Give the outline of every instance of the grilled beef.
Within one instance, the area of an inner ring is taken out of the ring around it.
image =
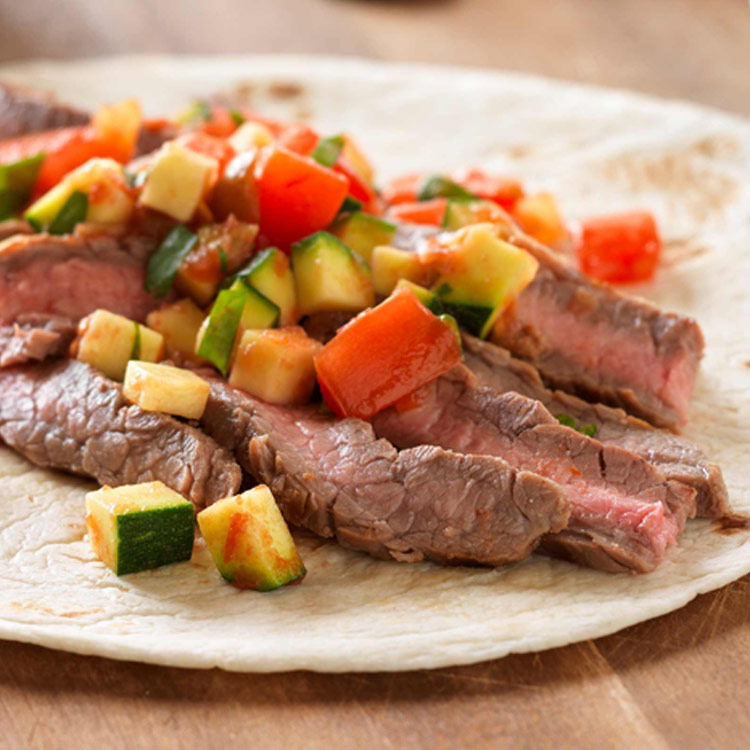
[[[191,500],[197,509],[237,491],[241,481],[241,470],[230,455],[200,430],[162,413],[147,412],[125,400],[120,386],[83,363],[73,360],[50,360],[41,364],[19,366],[0,370],[0,438],[8,445],[36,464],[95,478],[98,482],[113,486],[159,480]]]
[[[702,517],[718,518],[726,516],[730,512],[727,492],[719,466],[706,458],[698,447],[687,439],[652,427],[644,421],[628,416],[623,410],[598,404],[591,404],[567,393],[546,389],[536,370],[530,365],[512,357],[506,349],[463,333],[464,361],[483,385],[489,386],[502,393],[512,391],[541,401],[553,415],[566,414],[572,417],[580,424],[593,424],[597,426],[596,438],[603,443],[617,446],[633,452],[651,462],[669,479],[679,481],[694,488],[697,494],[697,514]]]
[[[81,110],[57,102],[54,97],[48,94],[9,84],[0,84],[0,140],[26,134],[87,123],[90,118],[89,114]]]
[[[466,367],[458,366],[424,389],[422,405],[401,414],[393,407],[375,416],[372,421],[376,434],[389,440],[400,449],[427,442],[460,452],[501,457],[517,469],[532,471],[553,480],[566,490],[571,506],[570,521],[561,541],[553,539],[555,547],[562,543],[571,556],[601,569],[647,572],[660,563],[667,548],[674,544],[687,518],[695,515],[695,491],[679,483],[666,481],[648,462],[621,448],[605,445],[559,424],[539,402],[514,393],[499,394],[493,389],[482,386]],[[586,541],[586,555],[576,554],[578,537]],[[597,554],[589,554],[592,544]]]
[[[97,234],[57,236],[42,234],[14,237],[0,243],[0,324],[9,324],[25,313],[39,313],[65,316],[76,320],[101,307],[140,321],[160,303],[144,289],[144,259],[157,246],[141,237],[118,237],[101,232]]]
[[[66,353],[76,334],[77,325],[67,317],[33,314],[19,316],[12,325],[0,326],[0,368],[32,361],[41,361],[50,356],[60,356]]]
[[[30,225],[25,221],[21,219],[7,219],[0,222],[0,241],[19,234],[31,234],[33,231]]]
[[[203,428],[221,444],[235,452],[243,468],[270,486],[287,520],[326,537],[335,537],[342,545],[367,552],[377,557],[408,561],[428,559],[444,563],[473,563],[496,565],[522,559],[531,552],[543,534],[564,528],[570,511],[563,491],[555,484],[536,475],[512,469],[501,459],[456,454],[436,447],[419,447],[398,453],[388,441],[376,439],[369,424],[355,419],[338,420],[314,407],[285,408],[269,405],[215,380],[202,422]]]
[[[659,426],[674,428],[684,424],[703,348],[703,336],[694,319],[662,311],[644,300],[624,295],[609,286],[590,281],[555,253],[522,234],[513,233],[509,240],[531,253],[540,263],[536,277],[503,314],[493,330],[493,338],[516,355],[533,363],[548,384],[593,400],[618,406]]]

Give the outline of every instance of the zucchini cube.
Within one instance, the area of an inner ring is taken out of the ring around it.
[[[179,222],[187,222],[192,216],[209,187],[215,180],[218,173],[218,164],[216,160],[195,152],[176,142],[169,142],[160,149],[142,190],[140,200],[143,205],[166,214]]]
[[[162,334],[167,356],[174,357],[176,354],[196,360],[195,349],[195,342],[198,331],[203,323],[205,314],[192,300],[186,298],[174,303],[166,305],[158,310],[152,311],[145,320],[150,328]]]
[[[380,245],[390,245],[396,233],[396,226],[389,222],[366,213],[354,212],[336,223],[331,232],[368,263],[372,263],[372,255],[374,248]]]
[[[127,366],[123,388],[123,395],[146,411],[162,412],[190,419],[199,419],[204,412],[210,390],[210,384],[194,373],[172,366],[130,360]]]
[[[163,357],[164,348],[162,335],[123,316],[99,309],[80,321],[78,328],[78,337],[75,344],[76,359],[89,364],[115,380],[122,381],[129,359],[143,359],[147,361],[157,361]]]
[[[299,315],[304,315],[327,311],[343,311],[358,312],[374,305],[374,292],[370,269],[367,263],[336,237],[326,232],[318,232],[292,245],[293,266]]]
[[[159,481],[113,488],[107,486],[86,495],[86,523],[92,548],[98,557],[119,576],[191,559],[194,539],[194,511],[191,503]]]
[[[301,580],[306,571],[285,521],[269,488],[263,484],[244,493],[220,500],[198,514],[197,519],[199,527],[216,566],[222,576],[236,587],[267,591]]]
[[[395,289],[400,279],[406,279],[415,283],[429,283],[430,274],[420,263],[419,256],[414,253],[385,245],[380,245],[373,249],[371,261],[374,289],[378,295],[387,296]]]
[[[303,329],[294,326],[282,329],[248,330],[244,332],[236,350],[229,378],[229,384],[270,403],[285,405],[304,404],[310,399],[315,383],[314,355],[321,349],[321,344],[307,336]]]

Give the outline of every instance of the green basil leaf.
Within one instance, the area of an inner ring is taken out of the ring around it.
[[[34,156],[22,159],[13,163],[0,166],[0,221],[16,216],[28,201],[42,163],[45,156],[44,152]]]
[[[198,239],[197,235],[192,232],[182,225],[178,225],[171,230],[155,253],[151,257],[148,264],[145,283],[146,291],[155,292],[157,297],[164,297],[171,287],[179,266],[195,245]]]
[[[598,426],[593,423],[585,423],[577,428],[580,433],[587,436],[591,437],[595,437],[598,431]]]
[[[69,197],[63,205],[57,215],[50,224],[48,231],[50,234],[57,235],[70,234],[78,223],[85,221],[88,208],[88,195],[80,191],[74,191]]]
[[[555,415],[555,418],[561,425],[569,427],[573,429],[577,429],[577,424],[575,419],[571,416],[567,414],[562,413]]]
[[[235,288],[220,291],[209,314],[209,320],[198,349],[198,354],[212,362],[222,374],[226,376],[229,366],[230,359],[242,313],[249,294],[244,284],[238,284]]]
[[[234,109],[229,109],[229,113],[231,117],[234,122],[238,127],[243,124],[245,120],[242,114],[238,110]]]
[[[422,185],[417,196],[419,201],[424,201],[442,197],[455,199],[458,198],[469,199],[477,197],[459,185],[441,176],[434,176],[426,180]]]
[[[323,166],[331,168],[335,165],[339,157],[344,146],[344,140],[342,135],[338,135],[326,138],[321,138],[318,143],[312,154],[312,158]]]
[[[131,352],[130,359],[134,360],[138,360],[140,358],[141,348],[141,336],[140,325],[136,322],[134,322],[135,329],[135,333],[133,345]]]
[[[228,257],[222,246],[219,246],[218,250],[220,263],[220,271],[222,274],[226,274],[228,270]]]

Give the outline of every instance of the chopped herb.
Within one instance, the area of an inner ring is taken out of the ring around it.
[[[212,362],[223,375],[227,374],[230,359],[242,313],[249,294],[244,284],[238,284],[235,288],[220,291],[209,314],[209,320],[198,349],[198,354]]]
[[[436,176],[427,179],[422,185],[418,193],[418,201],[426,201],[441,197],[456,199],[471,199],[476,197],[458,184],[440,176]]]
[[[554,416],[560,424],[571,428],[588,437],[594,437],[598,431],[598,426],[590,422],[579,426],[574,418],[570,415],[562,413]]]
[[[339,210],[338,215],[339,217],[343,214],[353,213],[361,210],[363,206],[361,202],[354,198],[350,196],[346,196]]]
[[[134,322],[135,330],[135,335],[133,345],[131,352],[130,359],[136,360],[140,358],[141,352],[141,336],[140,325],[136,322]]]
[[[34,156],[22,159],[12,163],[0,166],[0,221],[16,216],[28,201],[45,154],[41,153]]]
[[[339,157],[344,146],[344,140],[342,135],[338,135],[326,138],[321,138],[318,143],[312,154],[312,158],[322,165],[330,168],[335,165]]]
[[[55,218],[52,221],[48,230],[50,234],[59,235],[70,234],[77,224],[85,220],[88,208],[88,195],[80,191],[74,191],[65,202]]]
[[[589,437],[593,437],[597,434],[598,430],[598,426],[593,423],[586,423],[577,428],[579,432]]]
[[[220,264],[220,271],[222,274],[226,274],[228,270],[228,257],[222,246],[219,246],[218,249]]]
[[[229,113],[231,117],[234,122],[238,127],[243,124],[245,120],[242,114],[238,110],[234,109],[229,109]]]
[[[126,183],[129,188],[139,189],[143,186],[150,172],[148,169],[143,169],[137,172],[131,172],[126,169],[123,169]]]
[[[453,290],[450,284],[446,283],[442,283],[438,288],[435,293],[440,297],[446,296],[450,294]]]
[[[154,292],[158,298],[165,296],[171,287],[179,267],[182,262],[197,242],[198,236],[182,225],[178,225],[171,230],[158,249],[152,256],[147,267],[145,286],[147,291]]]
[[[124,167],[123,173],[126,185],[131,189],[135,187],[135,181],[137,173],[131,172]]]

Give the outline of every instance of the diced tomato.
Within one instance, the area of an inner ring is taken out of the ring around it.
[[[338,332],[334,338],[315,356],[315,366],[321,392],[327,405],[339,417],[350,416],[366,419],[430,382],[460,362],[462,356],[458,340],[450,327],[426,309],[409,289],[401,289],[375,308],[364,311]]]
[[[234,158],[235,152],[231,145],[224,139],[209,135],[204,132],[195,131],[181,136],[177,140],[188,149],[215,159],[219,164],[219,172],[222,173],[225,167],[230,160]]]
[[[214,137],[221,138],[225,138],[232,134],[237,128],[237,124],[228,109],[223,107],[211,107],[211,119],[203,123],[197,128],[197,132],[201,132]]]
[[[582,222],[580,238],[576,250],[581,269],[586,275],[598,280],[618,283],[645,281],[653,276],[659,261],[661,250],[661,243],[655,221],[651,213],[642,210],[626,213],[609,215],[590,218]]]
[[[80,126],[28,135],[0,142],[0,164],[10,163],[41,153],[46,155],[38,174],[33,193],[32,198],[38,197],[53,187],[70,171],[94,157],[104,157],[117,158],[122,153],[120,144],[103,141],[98,138],[93,126]]]
[[[389,217],[403,222],[430,225],[441,226],[444,218],[447,205],[447,198],[437,198],[429,201],[421,201],[413,203],[403,203],[391,207],[388,212]]]
[[[511,210],[515,204],[525,193],[519,181],[511,178],[488,174],[482,170],[474,168],[457,172],[452,175],[452,180],[477,197],[492,200],[506,210]]]
[[[313,129],[302,123],[293,123],[285,128],[278,138],[278,144],[292,152],[305,156],[310,155],[314,150],[319,140],[319,136]]]
[[[394,205],[404,203],[412,203],[416,202],[420,186],[422,179],[421,175],[412,173],[391,180],[383,189],[381,195],[388,205]]]
[[[349,195],[362,203],[364,210],[370,213],[377,213],[382,206],[375,191],[349,162],[341,155],[334,167],[334,170],[345,176],[349,182]]]
[[[275,146],[264,149],[256,167],[256,183],[259,197],[260,217],[260,229],[266,243],[274,244],[287,251],[292,243],[312,233],[328,226],[335,217],[348,192],[349,186],[345,177],[319,164],[312,159]]]

